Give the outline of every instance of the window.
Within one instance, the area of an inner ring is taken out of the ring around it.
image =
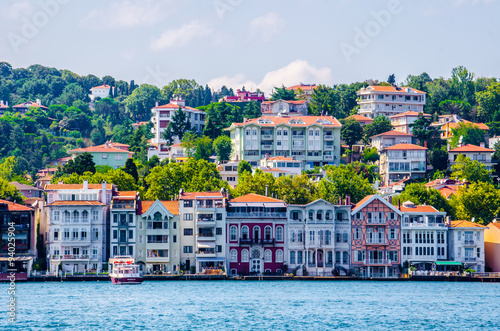
[[[187,236],[192,236],[193,234],[193,229],[191,228],[185,228],[184,231],[184,235]]]
[[[193,220],[193,214],[191,213],[185,213],[184,216],[184,220]]]
[[[230,262],[238,262],[237,255],[237,251],[234,249],[232,249],[230,253]]]
[[[347,232],[345,232],[342,234],[343,238],[343,242],[346,243],[348,242],[348,236]]]
[[[397,231],[396,229],[390,229],[390,239],[394,240],[395,239],[396,239],[397,234],[396,230]]]
[[[176,243],[177,241],[177,236],[175,235],[173,235],[172,240],[173,243]]]
[[[241,230],[242,239],[249,239],[249,230],[248,226],[243,226]]]
[[[216,215],[216,219],[217,221],[222,220],[222,213],[217,213]]]
[[[290,251],[290,257],[289,261],[290,259],[290,264],[295,264],[295,251]]]
[[[272,262],[272,254],[271,250],[267,249],[265,252],[264,257],[264,262]]]
[[[230,227],[230,240],[232,241],[236,241],[237,239],[237,227],[233,225],[233,226]]]
[[[172,228],[175,229],[176,229],[176,222],[173,222],[172,224]]]
[[[313,220],[314,218],[314,212],[315,211],[311,210],[308,212],[309,220]]]
[[[346,251],[345,250],[342,254],[343,256],[343,262],[344,264],[348,264],[348,260],[349,260],[348,256],[348,252]]]
[[[222,235],[222,229],[223,228],[220,227],[216,228],[216,235]]]
[[[361,239],[361,229],[357,228],[355,229],[354,230],[354,239],[359,240]]]
[[[266,240],[270,240],[272,236],[272,230],[270,226],[266,226],[265,229],[265,238]]]
[[[341,252],[337,251],[335,253],[335,263],[341,263]]]
[[[193,251],[193,246],[183,246],[183,252],[186,253],[192,253]]]
[[[98,211],[92,211],[92,219],[93,221],[97,221],[99,219],[99,215]]]
[[[221,253],[222,251],[222,245],[216,245],[216,251],[217,253]]]
[[[301,251],[297,251],[297,264],[302,264],[303,262],[302,263],[303,259],[303,252]]]
[[[72,235],[72,239],[75,240],[79,239],[78,238],[78,229],[76,228],[77,229],[73,229]]]
[[[323,218],[323,212],[322,210],[318,210],[317,213],[317,220],[322,220]]]
[[[54,241],[58,241],[59,239],[59,233],[58,229],[55,229],[54,231],[54,235],[53,235],[54,237]]]
[[[280,249],[276,251],[276,261],[274,262],[283,262],[283,251]]]
[[[133,230],[129,230],[128,232],[129,236],[128,235],[129,239],[133,239],[134,238],[134,234]]]
[[[279,241],[283,241],[283,227],[279,226],[276,229],[276,240]]]
[[[247,249],[243,249],[241,252],[241,262],[248,262],[249,260],[249,251]]]
[[[192,201],[193,200],[184,200],[184,207],[191,207],[193,206]]]
[[[117,239],[118,237],[118,231],[117,230],[113,230],[113,239]]]

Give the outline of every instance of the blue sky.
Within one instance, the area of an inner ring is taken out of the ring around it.
[[[393,72],[400,83],[409,74],[419,74],[425,71],[432,77],[449,77],[452,67],[464,65],[479,76],[499,76],[500,2],[491,0],[448,0],[436,1],[386,0],[382,1],[326,0],[290,0],[286,1],[218,0],[201,1],[107,0],[91,1],[55,0],[25,1],[2,0],[0,4],[0,61],[7,61],[15,67],[26,67],[34,63],[69,70],[81,75],[92,73],[98,76],[111,75],[117,79],[153,84],[160,87],[177,78],[188,78],[217,88],[224,84],[234,87],[260,88],[267,92],[274,86],[291,85],[298,83],[336,84],[373,79],[385,80]]]

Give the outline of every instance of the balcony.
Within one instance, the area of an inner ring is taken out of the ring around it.
[[[474,261],[476,261],[476,258],[474,257],[465,257],[464,260],[469,262]]]
[[[216,239],[215,235],[213,234],[198,234],[197,239],[199,241],[215,241]]]
[[[112,209],[133,209],[135,208],[134,203],[122,203],[114,202],[112,205]]]
[[[391,265],[391,260],[385,259],[365,259],[363,262],[364,265]]]
[[[334,148],[334,146],[332,145],[324,145],[324,150],[333,150]]]
[[[334,139],[333,135],[324,135],[323,138],[323,140],[329,140],[327,141],[332,140]]]
[[[60,256],[52,255],[52,260],[88,260],[90,256],[86,255],[62,255]]]
[[[200,216],[197,220],[198,224],[198,226],[203,227],[211,227],[215,226],[215,218],[200,218]]]
[[[292,148],[292,150],[304,150],[305,148],[305,146],[303,145],[293,145]]]
[[[263,239],[263,244],[274,245],[275,241],[274,239]]]
[[[474,245],[474,240],[466,240],[468,239],[464,240],[464,244],[467,245],[471,246],[469,245]]]
[[[420,222],[422,223],[416,222],[404,222],[403,225],[405,227],[445,227],[445,224],[443,223],[433,223]]]
[[[240,244],[250,244],[254,241],[252,239],[248,238],[241,238],[240,240]]]
[[[128,241],[129,240],[125,237],[120,237],[118,240],[119,243],[127,243]]]
[[[368,224],[366,225],[373,225],[384,224],[386,223],[385,219],[381,219],[376,218],[372,219],[368,219],[366,223]]]
[[[210,251],[201,251],[201,250],[196,252],[196,257],[216,257],[216,254],[214,250]]]
[[[261,136],[261,140],[271,140],[274,138],[272,137],[274,136],[265,134]]]
[[[227,217],[249,218],[286,218],[286,212],[243,212],[245,213],[239,212],[227,212]]]
[[[325,155],[324,158],[324,160],[333,160],[334,159],[333,155]]]
[[[387,241],[385,239],[371,238],[367,238],[366,240],[366,244],[377,245],[387,245]]]
[[[273,148],[273,146],[271,145],[261,145],[261,150],[272,150]]]

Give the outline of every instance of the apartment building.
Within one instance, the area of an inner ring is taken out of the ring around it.
[[[376,148],[379,153],[385,148],[395,145],[400,144],[410,144],[414,142],[414,136],[408,133],[397,131],[388,131],[371,137],[371,146]]]
[[[184,265],[186,270],[192,270],[198,273],[202,273],[206,270],[219,270],[226,269],[226,262],[225,258],[226,246],[226,232],[225,228],[226,216],[226,194],[223,190],[220,192],[184,192],[181,190],[179,194],[180,228],[180,238],[181,256],[180,263]]]
[[[137,258],[137,244],[136,240],[137,236],[137,226],[136,213],[138,198],[138,193],[135,191],[116,191],[113,195],[110,210],[110,258],[113,258],[118,255],[128,255]]]
[[[378,195],[369,195],[356,204],[351,212],[351,266],[359,277],[378,278],[397,277],[399,274],[399,266],[401,263],[401,221],[402,213],[400,210]]]
[[[426,175],[426,166],[427,148],[412,144],[404,144],[398,144],[384,148],[380,153],[380,158],[379,162],[380,170],[380,174],[384,183],[389,184],[399,181],[405,178],[420,178]]]
[[[450,167],[456,163],[457,156],[461,154],[473,161],[475,160],[479,162],[484,164],[488,170],[492,169],[496,163],[496,162],[492,160],[492,156],[495,150],[487,148],[481,146],[477,146],[468,144],[452,149],[448,151],[449,161],[449,165]]]
[[[270,171],[276,170],[273,173],[278,175],[274,175],[278,178],[281,174],[293,176],[300,175],[302,171],[302,161],[297,160],[293,157],[284,157],[280,156],[274,157],[269,157],[266,155],[265,159],[260,160],[260,167],[257,167],[265,172]]]
[[[278,114],[284,115],[295,116],[302,116],[308,114],[308,105],[306,100],[281,100],[267,101],[263,101],[261,105],[261,111],[264,116],[278,116]]]
[[[338,165],[340,161],[340,135],[341,125],[338,120],[331,116],[280,116],[276,117],[262,117],[249,120],[243,123],[234,123],[226,130],[230,132],[233,147],[232,160],[246,160],[253,166],[257,166],[259,162],[267,153],[271,157],[277,156],[292,157],[302,162],[302,169],[308,169],[329,164]]]
[[[330,276],[334,274],[346,274],[350,264],[350,204],[340,205],[335,205],[322,199],[318,199],[306,205],[288,205],[287,212],[288,219],[287,246],[286,253],[288,264],[288,271],[293,272],[297,275],[321,275]]]
[[[426,93],[409,87],[387,86],[367,86],[357,92],[358,98],[357,102],[360,107],[358,113],[361,115],[372,118],[379,116],[385,116],[389,117],[395,115],[410,111],[421,113],[423,111],[426,100]]]
[[[421,116],[426,118],[430,118],[431,116],[430,114],[426,114],[422,112],[408,111],[403,113],[391,116],[390,118],[391,124],[394,128],[395,131],[406,133],[412,133],[412,124]]]
[[[474,222],[462,220],[452,221],[449,224],[448,236],[449,246],[449,260],[461,263],[466,270],[470,268],[478,272],[485,272],[485,254],[484,233],[487,227]]]

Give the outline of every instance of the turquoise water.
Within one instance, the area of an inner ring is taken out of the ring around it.
[[[8,324],[5,307],[8,299],[7,284],[0,284],[0,301],[1,305],[0,330],[35,330],[40,329],[63,330],[145,330],[149,329],[168,330],[306,330],[351,329],[355,330],[418,329],[461,330],[480,329],[491,330],[500,329],[500,283],[396,282],[346,281],[259,281],[178,281],[149,282],[134,286],[117,286],[107,282],[17,283],[17,324]]]

